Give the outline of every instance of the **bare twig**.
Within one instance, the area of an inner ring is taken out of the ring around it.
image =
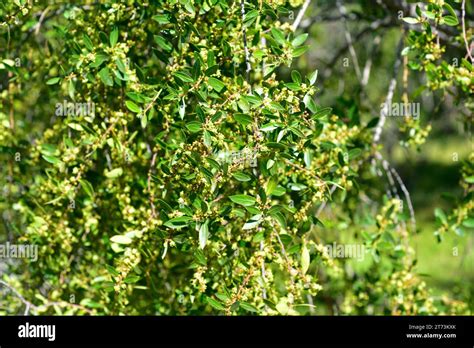
[[[382,19],[373,22],[368,26],[363,29],[359,32],[353,37],[353,42],[356,42],[363,38],[366,35],[374,32],[381,28],[384,28],[392,26],[392,19],[389,17]],[[349,47],[348,42],[344,47],[340,48],[338,52],[336,53],[328,64],[326,64],[328,68],[324,74],[326,78],[331,75],[333,68],[336,64],[339,59]]]
[[[353,62],[353,63],[358,80],[361,81],[362,78],[358,59],[353,43],[352,36],[349,30],[345,16],[347,15],[347,11],[341,0],[338,0],[337,3],[338,9],[342,16],[341,19],[343,23],[344,27],[344,32],[346,40]]]
[[[7,283],[2,280],[0,280],[0,284],[4,286],[14,293],[16,297],[18,297],[23,304],[25,304],[25,310],[24,315],[28,315],[29,314],[29,310],[31,307],[36,308],[38,308],[30,302],[25,299],[17,290]]]
[[[397,77],[399,69],[401,64],[401,60],[400,53],[403,46],[403,37],[399,43],[397,51],[397,57],[394,65],[393,72],[393,76],[390,82],[388,91],[384,106],[381,111],[379,121],[375,129],[374,134],[374,143],[377,144],[380,140],[387,115],[389,109],[392,102],[396,86],[397,86]]]
[[[296,31],[300,24],[308,7],[311,2],[311,0],[306,0],[302,6],[302,7],[297,16],[294,22],[292,27],[293,31]]]
[[[409,210],[413,230],[416,231],[416,220],[414,210],[409,191],[408,190],[404,184],[400,176],[396,170],[392,167],[391,166],[391,171],[393,174],[399,185],[405,196]]]
[[[462,16],[461,14],[462,24],[463,36],[467,52],[467,54],[470,59],[473,64],[474,62],[474,61],[471,51],[472,46],[469,45],[466,32],[465,17],[465,0],[463,0],[462,3]]]
[[[262,282],[263,282],[262,287],[262,298],[265,299],[267,298],[266,289],[265,290],[266,276],[265,265],[265,261],[263,260],[261,268]],[[264,247],[264,243],[262,240],[260,243],[260,251],[262,251],[263,253]]]
[[[49,9],[49,5],[41,14],[38,23],[33,27],[35,35],[38,35],[39,32],[42,24],[46,15],[48,12],[50,8]]]
[[[395,179],[403,193],[409,209],[410,217],[411,222],[413,230],[416,231],[416,220],[413,206],[410,194],[408,190],[401,177],[393,166],[391,166],[389,162],[385,160],[380,152],[376,152],[375,156],[382,164],[386,172],[389,179],[390,184],[395,192],[397,199],[401,200],[398,194],[393,177]]]
[[[53,306],[70,307],[80,309],[90,314],[93,314],[93,311],[83,306],[77,304],[71,303],[65,301],[55,302],[48,302],[42,305],[37,306],[27,300],[20,294],[18,290],[17,290],[9,284],[2,280],[0,280],[0,284],[4,286],[14,293],[15,296],[19,298],[21,302],[25,305],[25,309],[24,316],[28,315],[31,308],[35,310],[39,310]]]
[[[241,4],[242,27],[243,40],[245,54],[246,74],[246,79],[249,86],[250,91],[251,91],[250,78],[251,67],[250,62],[250,53],[248,48],[247,37],[246,29],[245,24],[245,7],[244,0],[241,0],[240,4]]]
[[[370,76],[372,65],[373,60],[372,58],[374,54],[377,50],[381,42],[381,36],[377,35],[374,40],[374,45],[372,55],[368,58],[364,67],[363,74],[362,72],[361,86],[363,89],[367,86]]]
[[[148,173],[147,187],[148,189],[150,205],[152,209],[152,216],[153,218],[156,217],[156,214],[154,202],[154,197],[151,191],[151,180],[153,168],[155,165],[156,160],[157,156],[157,152],[154,152],[152,158],[152,159]]]

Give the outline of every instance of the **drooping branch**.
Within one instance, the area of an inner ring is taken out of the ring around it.
[[[471,53],[472,49],[472,45],[469,45],[469,43],[467,37],[466,30],[465,17],[466,13],[465,8],[465,0],[463,0],[462,3],[462,12],[461,17],[462,23],[463,37],[466,48],[467,54],[471,61],[471,63],[474,63],[474,59]]]
[[[19,298],[22,303],[25,304],[25,310],[24,315],[28,315],[29,313],[30,308],[37,308],[35,305],[28,301],[20,294],[18,290],[17,290],[7,283],[2,280],[0,280],[0,284],[6,287],[7,288],[12,292],[13,292],[16,297]]]
[[[307,9],[311,2],[311,0],[306,0],[302,6],[302,7],[297,16],[294,22],[292,27],[293,31],[296,31],[298,28],[304,16]]]
[[[31,301],[26,300],[24,296],[20,294],[20,292],[6,282],[0,279],[0,285],[2,285],[11,291],[15,296],[19,298],[21,302],[25,305],[25,309],[24,316],[29,315],[30,308],[37,311],[51,307],[51,306],[70,307],[82,310],[90,314],[93,314],[93,311],[81,305],[77,304],[71,303],[64,301],[48,302],[42,305],[37,306],[30,302]]]
[[[341,14],[341,19],[344,26],[344,32],[346,40],[353,62],[354,67],[356,74],[358,80],[361,81],[362,78],[358,59],[353,43],[352,36],[349,30],[345,16],[347,15],[347,11],[341,0],[338,0],[337,3],[338,9]]]
[[[374,144],[377,144],[380,140],[387,115],[389,109],[392,102],[396,86],[397,86],[397,77],[399,69],[400,68],[402,59],[400,54],[403,46],[403,37],[398,44],[396,58],[393,70],[393,75],[389,85],[389,87],[384,105],[385,106],[381,109],[379,121],[375,129],[374,134]]]
[[[404,195],[408,208],[410,214],[410,218],[413,230],[416,231],[416,221],[415,214],[412,201],[411,202],[411,197],[409,192],[401,177],[394,167],[390,165],[390,163],[385,159],[383,157],[381,153],[377,152],[375,156],[382,164],[392,187],[393,187],[396,192],[397,198],[400,200],[394,180],[393,179],[394,177]]]
[[[247,82],[249,85],[250,93],[251,91],[250,78],[251,67],[250,62],[250,55],[248,46],[246,29],[245,24],[245,13],[246,15],[244,0],[241,0],[240,4],[241,6],[242,29],[245,56],[246,74],[246,78]]]

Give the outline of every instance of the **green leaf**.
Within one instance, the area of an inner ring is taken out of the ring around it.
[[[442,19],[446,25],[451,26],[457,26],[459,23],[459,21],[457,17],[455,16],[446,16],[442,18]]]
[[[302,45],[306,40],[308,36],[308,34],[306,33],[299,35],[294,39],[292,41],[292,46],[295,47]]]
[[[209,297],[206,297],[206,302],[214,308],[221,311],[226,309],[225,308],[220,302],[219,302]]]
[[[319,110],[313,115],[311,116],[313,120],[314,119],[319,119],[329,115],[332,112],[332,108],[328,107],[326,107]]]
[[[193,220],[192,218],[185,216],[179,216],[181,217],[176,217],[172,219],[171,219],[164,223],[164,226],[174,229],[178,229],[187,226],[189,222]]]
[[[466,227],[470,228],[474,228],[474,218],[467,218],[467,219],[463,221],[463,225]]]
[[[278,185],[278,178],[275,176],[273,176],[268,182],[266,186],[265,191],[266,195],[269,196],[274,192]]]
[[[144,129],[146,128],[148,120],[148,116],[145,114],[140,114],[136,115],[140,118],[141,127]]]
[[[167,51],[171,51],[173,47],[162,37],[158,35],[155,35],[154,38],[155,41],[158,45],[160,47],[164,50]]]
[[[287,303],[280,301],[276,306],[277,311],[282,315],[287,315],[289,310]]]
[[[426,17],[432,20],[435,20],[436,16],[436,14],[434,12],[430,11],[425,11],[423,12]]]
[[[115,62],[117,66],[121,73],[122,72],[125,76],[127,72],[127,71],[126,67],[124,63],[121,59],[116,59]]]
[[[212,77],[211,76],[208,80],[209,84],[218,92],[222,92],[221,91],[225,86],[225,84],[223,82],[216,78]]]
[[[90,38],[87,34],[84,34],[83,37],[84,44],[86,48],[90,51],[92,51],[94,50],[94,46]]]
[[[286,192],[285,188],[281,186],[277,186],[273,191],[272,194],[275,196],[279,196],[277,197],[284,195]]]
[[[114,83],[109,70],[107,67],[105,67],[99,72],[99,76],[104,84],[107,86],[113,86]]]
[[[308,78],[309,81],[311,85],[314,85],[317,79],[318,75],[318,70],[315,70]]]
[[[231,201],[237,204],[245,206],[251,206],[255,205],[256,201],[257,200],[253,197],[248,195],[240,194],[242,195],[234,195],[229,197]]]
[[[119,244],[123,244],[127,245],[132,243],[132,241],[129,237],[122,235],[116,235],[112,237],[111,236],[110,240],[115,243]]]
[[[249,230],[254,228],[258,226],[261,222],[261,220],[251,220],[247,222],[246,222],[243,227],[242,230]]]
[[[109,37],[110,45],[111,47],[115,46],[118,41],[119,33],[118,29],[119,28],[115,27],[112,32],[111,32]]]
[[[15,61],[11,59],[5,59],[4,58],[3,63],[8,66],[13,67],[15,66]]]
[[[243,309],[250,312],[259,312],[257,308],[254,306],[246,302],[239,302],[239,306]]]
[[[73,80],[71,80],[73,79],[69,80],[68,87],[68,93],[71,99],[74,100],[75,90],[75,84]]]
[[[68,126],[69,127],[77,131],[83,131],[83,129],[81,125],[76,123],[69,123]]]
[[[220,293],[216,293],[215,295],[217,298],[223,302],[225,302],[231,299],[230,298],[227,294]]]
[[[199,132],[201,129],[201,123],[197,121],[193,121],[186,124],[186,127],[190,132],[195,133]]]
[[[471,177],[465,177],[464,179],[467,183],[472,184],[474,184],[474,176],[469,176]]]
[[[104,54],[97,54],[95,58],[95,61],[89,65],[93,68],[98,68],[102,63],[108,59],[108,56]]]
[[[209,147],[212,145],[212,137],[209,131],[205,130],[203,133],[204,140],[204,144]]]
[[[156,21],[160,24],[166,24],[170,23],[170,20],[168,15],[166,14],[160,14],[152,17],[152,19]]]
[[[105,267],[109,273],[113,276],[118,276],[120,274],[115,268],[111,266],[106,264]]]
[[[48,80],[47,80],[46,84],[49,85],[53,85],[59,83],[61,79],[59,77],[56,77],[52,78]]]
[[[294,49],[293,52],[292,56],[296,58],[304,54],[309,48],[309,46],[305,45],[306,46],[301,46],[297,48]]]
[[[199,244],[201,249],[205,249],[204,248],[207,242],[209,234],[208,226],[209,222],[209,220],[205,220],[207,221],[203,224],[201,226],[199,230]]]
[[[253,120],[251,116],[244,114],[241,113],[237,113],[233,115],[235,120],[240,124],[244,126],[246,126],[251,123],[252,123]]]
[[[54,156],[57,151],[57,149],[55,145],[51,144],[42,144],[41,147],[41,153],[47,155]]]
[[[94,190],[92,184],[88,181],[84,179],[82,179],[79,181],[82,188],[88,196],[92,198],[94,195]]]
[[[282,31],[276,28],[272,28],[271,30],[271,34],[272,36],[278,44],[283,45],[286,43],[285,37]]]
[[[53,156],[49,155],[44,155],[44,154],[42,155],[43,159],[44,159],[48,162],[52,164],[57,164],[61,162],[59,159]]]
[[[417,24],[419,22],[418,19],[410,17],[403,17],[402,20],[407,23],[410,24]]]
[[[260,12],[254,9],[245,14],[244,21],[245,25],[248,26],[252,24],[256,19]]]
[[[106,172],[105,176],[108,178],[116,178],[122,175],[123,174],[123,170],[120,166],[119,168],[116,168],[110,171]]]
[[[444,212],[441,208],[436,208],[435,211],[435,216],[441,223],[446,224],[447,222],[447,218]]]
[[[231,175],[237,180],[242,182],[246,182],[251,180],[251,177],[248,175],[242,172],[236,172]]]
[[[310,264],[310,256],[309,251],[305,244],[304,244],[301,250],[301,257],[302,273],[305,274],[306,274]]]
[[[451,5],[445,2],[443,5],[443,8],[447,10],[450,14],[451,16],[455,17],[457,16],[455,11],[454,10],[451,6]]]
[[[194,80],[188,73],[181,71],[180,72],[176,72],[172,75],[174,76],[183,82],[189,83],[193,83],[194,81]]]
[[[131,275],[127,276],[124,280],[124,282],[127,284],[132,284],[138,282],[140,280],[140,276],[134,275]]]
[[[125,103],[128,109],[133,112],[136,113],[140,113],[142,111],[141,107],[140,107],[132,101],[131,100],[127,100]]]
[[[361,155],[362,154],[362,150],[360,148],[356,148],[351,150],[350,150],[348,154],[350,160],[351,160]]]
[[[302,81],[301,76],[301,74],[296,70],[294,70],[291,72],[291,76],[294,83],[301,84]]]

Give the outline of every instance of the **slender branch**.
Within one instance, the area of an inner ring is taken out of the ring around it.
[[[393,76],[390,82],[388,91],[384,106],[381,111],[379,121],[375,129],[374,136],[374,143],[377,144],[380,140],[387,115],[389,109],[392,102],[396,86],[397,86],[397,77],[399,69],[401,65],[401,58],[400,54],[403,46],[403,37],[398,44],[397,55],[393,70]]]
[[[465,0],[463,0],[462,3],[462,16],[461,14],[462,24],[463,36],[467,52],[467,54],[470,59],[472,63],[474,63],[474,59],[471,53],[471,48],[468,42],[466,31],[465,18]]]
[[[38,23],[33,27],[35,35],[38,35],[39,32],[44,19],[46,15],[50,9],[49,6],[41,13]]]
[[[405,196],[406,201],[407,199],[407,204],[409,209],[412,226],[413,230],[416,231],[416,220],[413,206],[409,192],[395,168],[391,167],[391,171],[393,174],[399,185]]]
[[[347,15],[347,11],[341,0],[338,0],[337,3],[338,9],[342,16],[341,20],[342,20],[344,27],[344,32],[347,44],[349,48],[349,51],[352,57],[353,63],[355,69],[356,75],[359,81],[362,79],[359,64],[358,58],[354,47],[352,37],[348,27],[347,22],[345,16]]]
[[[154,202],[154,197],[151,191],[151,181],[153,166],[154,168],[157,156],[157,152],[154,152],[152,158],[151,164],[149,169],[148,174],[147,186],[149,195],[149,199],[150,205],[152,209],[152,216],[153,218],[156,217],[156,214]]]
[[[17,290],[7,283],[2,280],[0,280],[0,284],[4,286],[14,293],[16,297],[18,297],[23,304],[25,304],[25,310],[24,315],[28,315],[29,311],[29,310],[31,307],[36,308],[38,307],[34,305],[30,302],[25,299]]]
[[[265,290],[266,277],[265,264],[265,260],[263,259],[261,267],[262,283],[263,281],[262,288],[262,298],[265,299],[267,298],[266,289]],[[262,251],[263,253],[264,247],[264,243],[262,240],[260,243],[260,251]]]
[[[24,316],[28,315],[31,307],[35,310],[39,310],[53,306],[70,307],[80,309],[90,314],[93,314],[93,311],[85,307],[78,304],[70,303],[65,301],[55,302],[48,302],[45,304],[37,306],[30,302],[25,299],[19,292],[19,291],[14,288],[9,284],[2,280],[0,280],[0,284],[4,286],[14,293],[16,297],[18,297],[23,304],[25,304],[25,309]]]
[[[382,164],[386,172],[390,182],[390,184],[396,192],[397,190],[393,179],[394,177],[402,191],[407,202],[408,207],[410,214],[410,218],[413,230],[416,231],[416,221],[415,214],[410,194],[408,190],[401,177],[394,167],[390,165],[390,163],[386,160],[385,160],[380,152],[376,152],[375,156]],[[401,200],[397,192],[396,193],[397,199]]]
[[[384,28],[392,26],[392,19],[389,17],[372,22],[369,26],[363,29],[359,32],[353,37],[353,42],[356,42],[363,38],[366,35],[374,32],[381,28]],[[336,64],[339,59],[349,47],[349,45],[347,42],[346,45],[339,49],[339,50],[333,57],[329,63],[325,65],[329,67],[324,75],[326,78],[331,75],[333,68]]]
[[[292,29],[294,31],[296,31],[300,24],[308,7],[311,2],[311,0],[306,0],[302,6],[302,7],[297,16],[293,24]]]
[[[245,24],[245,7],[244,0],[241,0],[240,4],[241,6],[242,27],[243,40],[245,54],[246,74],[246,78],[247,82],[249,85],[250,93],[251,91],[250,78],[251,67],[250,62],[250,55],[248,47],[247,38],[247,36]]]
[[[370,76],[372,65],[374,53],[377,52],[379,45],[380,47],[381,40],[381,36],[377,35],[374,40],[374,45],[372,53],[369,58],[368,58],[364,67],[363,74],[362,72],[361,86],[363,89],[367,86]]]

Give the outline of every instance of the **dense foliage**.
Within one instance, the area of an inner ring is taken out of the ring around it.
[[[467,313],[466,303],[432,297],[424,282],[416,275],[416,260],[408,239],[416,232],[408,198],[382,190],[376,184],[383,168],[393,181],[404,187],[396,171],[382,158],[380,141],[386,117],[385,109],[368,112],[369,119],[361,119],[348,109],[343,117],[318,101],[318,70],[304,75],[291,64],[315,48],[308,46],[298,10],[312,14],[307,0],[278,1],[172,0],[79,2],[43,1],[8,0],[0,5],[0,138],[2,242],[38,245],[38,261],[12,260],[0,276],[0,313],[19,313],[26,309],[36,314],[260,314],[264,315],[321,313],[319,306],[334,314],[424,314]],[[395,82],[400,65],[427,76],[426,90],[447,90],[454,95],[466,128],[472,124],[474,73],[471,54],[453,61],[446,57],[441,28],[449,27],[447,39],[460,43],[462,55],[474,36],[472,28],[466,27],[465,2],[450,5],[443,1],[428,1],[404,16],[392,12],[403,38],[395,60]],[[464,192],[457,209],[448,215],[438,208],[439,235],[473,227],[474,211],[473,189],[474,181],[473,152],[465,165],[462,184]],[[354,260],[331,257],[324,246],[333,242],[362,244],[367,251],[363,268]],[[421,146],[430,128],[408,116],[399,126],[406,146]],[[392,8],[375,7],[370,1],[355,1],[355,14],[369,8],[377,18]],[[341,209],[329,220],[319,216],[330,202]],[[344,237],[337,241],[329,232],[337,228]]]

